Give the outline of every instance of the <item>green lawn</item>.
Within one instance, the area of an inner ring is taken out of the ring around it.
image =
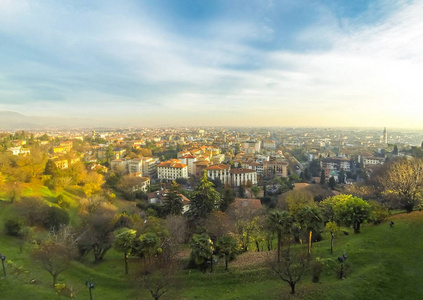
[[[312,250],[313,256],[332,259],[331,267],[326,269],[319,283],[312,283],[309,273],[297,286],[297,295],[294,297],[289,294],[289,287],[275,276],[262,264],[255,265],[250,258],[257,254],[251,253],[244,254],[246,266],[234,263],[229,272],[225,272],[222,265],[218,265],[214,274],[204,274],[194,270],[182,270],[177,277],[177,285],[162,299],[343,299],[423,299],[423,263],[420,256],[423,251],[423,242],[421,238],[423,231],[423,213],[414,211],[411,215],[401,214],[390,217],[396,222],[393,229],[386,223],[377,226],[371,225],[364,226],[361,234],[336,237],[334,255],[329,255],[329,238],[314,244]],[[123,260],[120,253],[111,250],[107,254],[103,263],[96,265],[91,264],[91,255],[84,263],[74,262],[71,268],[59,276],[59,283],[65,283],[73,289],[77,299],[89,299],[88,289],[83,285],[87,279],[97,284],[93,292],[94,299],[150,299],[148,292],[136,286],[131,280],[132,275],[123,275]],[[15,239],[4,235],[1,226],[10,215],[10,204],[0,202],[0,250],[13,264],[7,263],[7,278],[0,277],[0,299],[66,299],[66,297],[57,295],[50,286],[51,276],[31,262],[28,256],[29,245],[25,247],[23,253],[19,253],[19,247]],[[348,262],[351,267],[351,274],[344,281],[335,277],[335,268],[339,267],[336,258],[344,253],[348,254]],[[131,259],[129,272],[133,273],[138,268],[137,259]]]

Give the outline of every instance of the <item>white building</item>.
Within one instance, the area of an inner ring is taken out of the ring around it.
[[[231,182],[232,186],[237,186],[246,185],[249,181],[253,184],[257,184],[257,173],[256,171],[251,169],[237,168],[238,169],[234,169],[230,170],[231,176]]]
[[[180,160],[176,159],[171,159],[171,160],[164,162],[161,163],[157,165],[157,169],[158,179],[172,180],[176,180],[178,178],[188,178],[188,169],[187,165],[182,163]]]
[[[206,168],[205,169],[207,173],[207,177],[210,179],[214,180],[218,178],[224,184],[232,183],[231,182],[231,178],[230,167],[229,165],[221,164],[215,164],[217,165],[213,165]]]

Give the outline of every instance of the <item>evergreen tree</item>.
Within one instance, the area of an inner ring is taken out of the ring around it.
[[[322,184],[322,185],[326,183],[326,177],[325,172],[322,168],[320,176],[320,184]]]
[[[179,215],[182,213],[183,207],[182,198],[180,194],[180,189],[178,184],[174,181],[172,181],[172,185],[164,200],[164,206],[166,214],[175,215]]]
[[[206,218],[215,208],[219,206],[220,202],[220,194],[213,188],[213,183],[208,180],[206,173],[202,176],[200,183],[193,193],[193,196],[190,203],[189,217],[194,220],[201,218]]]
[[[224,191],[223,196],[221,200],[220,206],[220,210],[223,212],[225,212],[230,205],[232,204],[235,199],[235,197],[234,193],[231,189],[227,188]]]
[[[329,185],[331,189],[335,189],[336,183],[336,181],[334,177],[332,177],[334,176],[330,177],[329,181]]]

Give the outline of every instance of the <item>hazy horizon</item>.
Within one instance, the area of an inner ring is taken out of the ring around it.
[[[69,127],[168,126],[208,126],[381,128],[386,127],[396,128],[423,129],[423,91],[418,79],[423,77],[423,2],[416,1],[366,0],[359,1],[337,0],[306,1],[302,0],[276,1],[123,1],[58,2],[50,1],[0,0],[0,111],[12,111],[47,122],[68,123]]]

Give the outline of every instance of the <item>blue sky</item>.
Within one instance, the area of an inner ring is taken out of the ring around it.
[[[99,124],[148,125],[330,126],[423,127],[422,109],[423,89],[420,82],[423,75],[423,2],[392,0],[336,0],[202,1],[198,0],[112,1],[74,1],[0,0],[0,110],[13,110],[27,115],[90,118]]]

